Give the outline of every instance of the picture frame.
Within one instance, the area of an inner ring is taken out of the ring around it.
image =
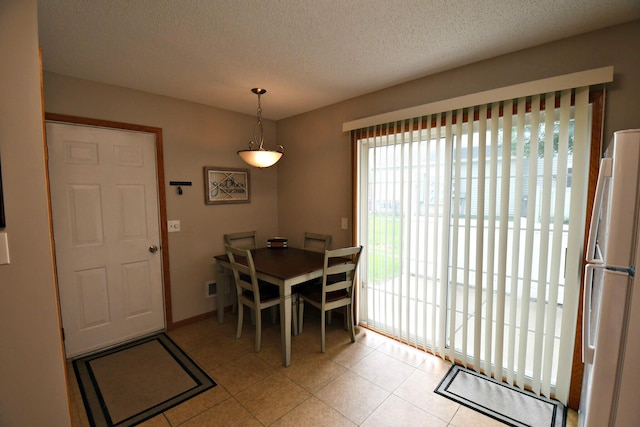
[[[238,169],[204,166],[204,178],[205,204],[210,205],[236,203],[250,203],[250,177],[248,169]]]

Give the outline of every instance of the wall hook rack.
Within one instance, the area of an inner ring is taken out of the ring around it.
[[[192,186],[192,182],[190,181],[170,181],[170,185],[172,186],[176,186],[178,187],[177,190],[178,195],[182,195],[183,193],[182,187],[185,186]]]

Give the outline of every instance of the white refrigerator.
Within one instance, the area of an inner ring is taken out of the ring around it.
[[[626,426],[640,427],[640,291],[636,277],[636,268],[640,267],[640,129],[615,132],[614,137],[601,161],[586,253],[585,285],[584,294],[582,359],[585,365],[579,412],[579,426],[585,427]]]

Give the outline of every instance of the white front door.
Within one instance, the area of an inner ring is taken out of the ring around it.
[[[65,350],[68,358],[164,329],[165,325],[162,272],[162,258],[160,254],[160,231],[155,152],[155,135],[150,133],[48,122],[46,123],[55,250],[62,320],[65,336]]]

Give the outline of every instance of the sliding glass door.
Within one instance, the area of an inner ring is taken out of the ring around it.
[[[372,327],[521,387],[526,385],[545,395],[568,391],[570,365],[563,375],[563,363],[570,363],[575,330],[586,206],[590,118],[587,87],[574,90],[491,104],[367,128],[355,133],[359,154],[359,237],[367,252],[362,262],[361,320]]]

